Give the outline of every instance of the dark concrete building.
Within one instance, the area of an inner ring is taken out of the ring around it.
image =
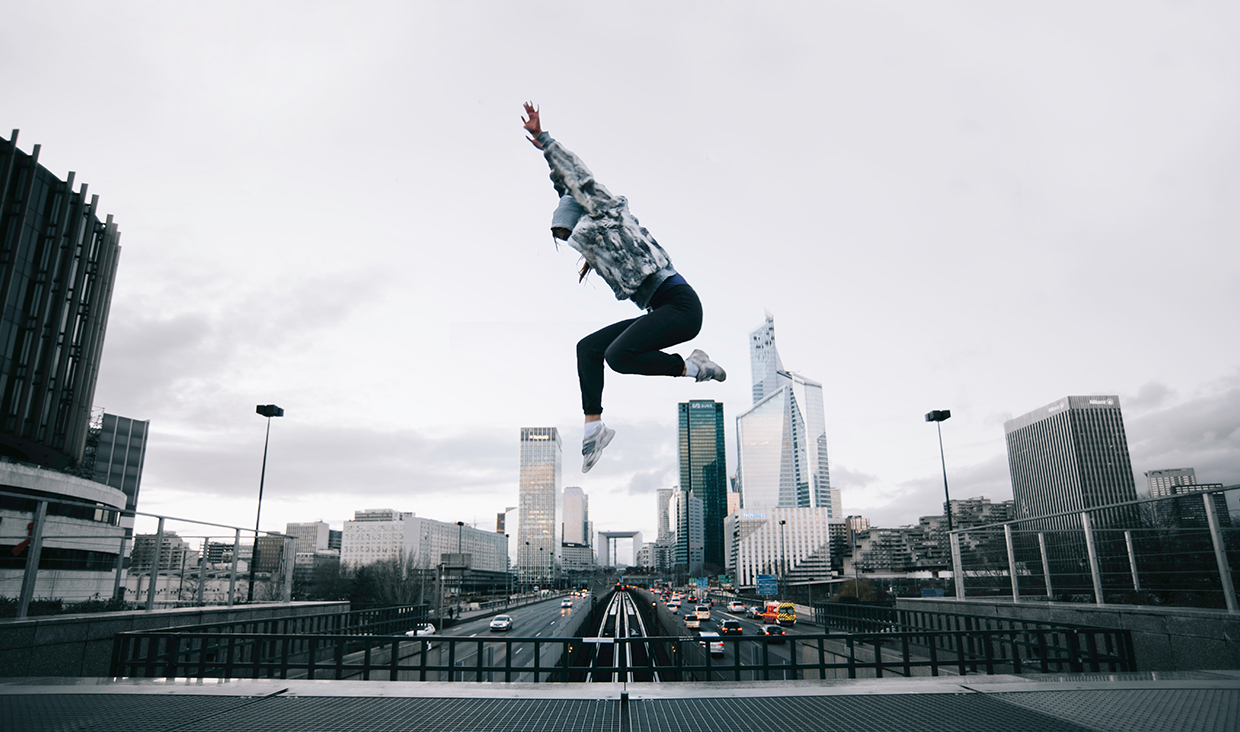
[[[726,560],[726,546],[724,534],[724,519],[727,514],[727,485],[723,404],[712,400],[692,400],[678,405],[679,425],[679,446],[680,490],[702,501],[703,515],[703,563],[718,572],[723,570]]]
[[[74,192],[74,172],[63,181],[38,164],[39,145],[28,155],[18,150],[16,129],[9,140],[0,139],[0,456],[59,469],[76,467],[83,457],[114,279],[120,251],[118,230],[110,215],[102,222],[98,217],[98,196],[87,197],[86,185]]]
[[[1069,396],[1005,423],[1008,459],[1017,519],[1043,516],[1134,500],[1137,496],[1118,396],[1103,396]],[[1037,523],[1039,529],[1080,529],[1081,523],[1078,516],[1065,516]],[[1128,520],[1125,513],[1092,516],[1095,525],[1117,525]]]

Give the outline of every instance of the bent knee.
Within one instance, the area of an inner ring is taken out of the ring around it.
[[[617,373],[633,373],[633,354],[628,352],[624,349],[616,348],[608,348],[604,354],[605,361],[610,368]]]

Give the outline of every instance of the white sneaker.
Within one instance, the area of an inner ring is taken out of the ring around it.
[[[696,381],[700,382],[708,380],[714,380],[722,382],[726,380],[726,373],[724,369],[716,363],[710,360],[707,354],[699,349],[695,349],[686,360],[695,364],[698,368],[698,372],[696,377]]]
[[[616,431],[605,426],[593,433],[584,437],[582,451],[583,459],[582,472],[587,474],[598,460],[603,450],[611,441]]]

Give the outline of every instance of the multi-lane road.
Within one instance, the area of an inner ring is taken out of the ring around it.
[[[572,599],[572,608],[561,608],[562,596],[502,612],[513,620],[510,629],[496,632],[490,627],[495,615],[474,618],[462,621],[440,631],[436,637],[454,638],[455,643],[435,643],[436,636],[425,638],[433,642],[428,664],[452,665],[462,669],[460,673],[472,680],[481,644],[483,666],[492,669],[498,667],[502,670],[484,672],[486,680],[505,681],[503,668],[508,665],[507,656],[511,648],[511,667],[530,670],[512,673],[510,681],[533,681],[534,655],[537,646],[539,669],[554,669],[561,661],[563,646],[557,643],[507,642],[507,639],[548,640],[565,637],[565,627],[581,623],[582,614],[589,614],[591,607],[591,595]],[[475,639],[479,642],[461,642],[461,639]],[[540,680],[548,680],[545,671]]]

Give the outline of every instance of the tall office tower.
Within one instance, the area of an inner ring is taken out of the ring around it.
[[[1148,471],[1144,473],[1147,481],[1148,496],[1155,497],[1173,495],[1179,492],[1172,489],[1177,486],[1197,485],[1197,480],[1194,468],[1179,468]]]
[[[38,163],[39,145],[28,156],[16,148],[17,130],[8,141],[0,137],[0,456],[59,469],[76,466],[83,457],[119,252],[119,232],[110,214],[104,222],[97,219],[98,195],[86,199],[86,185],[73,192],[74,172],[63,182]]]
[[[679,488],[663,489],[657,489],[657,511],[656,518],[657,530],[656,543],[668,543],[674,534],[671,510],[674,492]]]
[[[726,495],[727,489],[723,404],[712,400],[692,400],[678,405],[679,419],[679,447],[680,491],[690,492],[702,501],[704,514],[703,537],[703,562],[714,567],[716,573],[724,567],[726,550],[723,532],[723,521],[727,511]]]
[[[126,498],[126,511],[136,511],[150,421],[140,421],[105,413],[103,413],[94,455],[94,480],[122,491]],[[119,520],[126,539],[121,571],[116,573],[114,594],[119,592],[127,573],[125,565],[131,556],[133,531],[135,517],[131,514],[121,516]]]
[[[518,557],[517,566],[525,578],[549,577],[553,572],[561,550],[560,530],[563,518],[562,463],[562,443],[557,429],[553,427],[521,428],[520,443]]]
[[[342,549],[343,531],[333,530],[329,530],[328,547],[329,550],[334,550],[338,552]]]
[[[693,492],[681,490],[676,492],[676,519],[677,525],[675,549],[673,555],[674,571],[697,577],[703,571],[704,557],[704,534],[705,514],[703,502]]]
[[[580,487],[565,487],[563,501],[563,533],[562,542],[566,544],[588,545],[590,541],[588,510],[588,497]]]
[[[1016,518],[1030,518],[1135,500],[1137,496],[1118,396],[1070,396],[1004,423]],[[1077,529],[1082,525],[1079,517],[1068,515],[1038,523],[1040,528]],[[1129,520],[1128,513],[1092,517],[1096,525],[1110,525]]]
[[[830,487],[822,384],[784,370],[775,344],[773,320],[768,313],[765,324],[750,334],[754,405],[737,419],[738,465],[735,483],[744,509],[760,509],[782,507],[804,507],[827,508],[835,516],[841,511],[839,491]]]

